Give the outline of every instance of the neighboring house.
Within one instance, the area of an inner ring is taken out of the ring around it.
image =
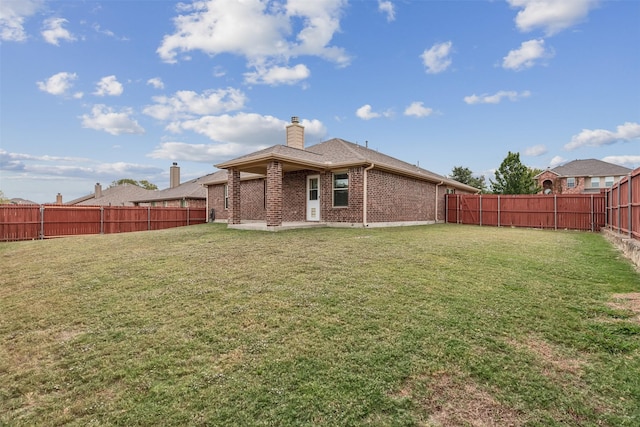
[[[21,198],[12,198],[7,201],[6,204],[17,205],[30,205],[39,204],[33,201]]]
[[[632,170],[628,168],[595,159],[587,159],[583,160],[575,160],[542,172],[535,176],[543,194],[565,194],[598,193],[603,189],[611,187],[622,178],[628,175]]]
[[[187,207],[202,208],[206,207],[206,202],[207,192],[202,183],[209,180],[213,174],[206,175],[180,184],[180,169],[175,161],[170,169],[170,187],[164,190],[153,192],[144,197],[132,200],[135,205],[144,205],[168,207]]]
[[[216,165],[219,169],[225,169],[227,177],[217,171],[205,184],[208,188],[208,210],[214,209],[216,219],[226,219],[230,225],[239,224],[243,221],[262,221],[269,227],[279,227],[285,222],[320,222],[333,225],[357,226],[431,223],[445,221],[445,194],[449,192],[478,193],[477,189],[362,146],[336,138],[305,148],[304,143],[304,128],[295,116],[286,130],[286,145],[277,145]]]
[[[64,205],[75,205],[88,206],[92,205],[109,206],[134,206],[133,200],[149,197],[157,191],[145,189],[136,185],[128,184],[124,184],[110,187],[103,190],[100,183],[96,183],[94,193],[79,198],[66,203]],[[62,197],[59,193],[57,203],[62,205]]]

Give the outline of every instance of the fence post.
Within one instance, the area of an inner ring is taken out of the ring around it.
[[[190,213],[188,205],[187,208],[187,214],[186,225],[189,226],[190,224]]]
[[[102,206],[100,206],[100,234],[104,234],[104,207]]]
[[[40,205],[40,238],[41,240],[44,239],[44,211],[45,207],[44,205]]]
[[[557,194],[554,194],[554,230],[557,231],[557,222],[558,224],[557,215],[558,215],[557,208]]]
[[[482,195],[479,195],[479,225],[482,226]]]
[[[590,199],[591,204],[590,208],[591,224],[591,231],[594,232],[595,226],[595,222],[594,203],[594,198],[593,194],[591,194]]]
[[[445,223],[448,223],[449,221],[448,208],[448,196],[445,192]],[[207,215],[206,209],[205,211],[205,215]],[[208,207],[208,204],[207,205]]]
[[[617,223],[617,232],[619,233],[622,231],[621,226],[621,185],[618,185],[618,196],[617,201],[618,199],[617,214],[617,218],[618,216]]]
[[[633,208],[632,197],[633,177],[630,172],[629,174],[628,185],[628,232],[629,238],[633,237],[632,214]]]
[[[497,227],[500,227],[501,218],[500,201],[500,195],[498,195],[497,198]]]
[[[150,204],[147,208],[148,213],[148,217],[147,221],[148,225],[148,231],[151,230],[151,213],[150,206],[151,208]]]
[[[456,223],[460,224],[460,208],[461,210],[460,203],[460,195],[458,194],[456,194]]]

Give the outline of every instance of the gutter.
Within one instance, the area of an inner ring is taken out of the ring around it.
[[[444,181],[440,181],[440,182],[436,184],[435,191],[435,221],[436,225],[438,221],[438,203],[439,195],[438,188],[439,186],[444,184]]]
[[[368,227],[367,216],[367,207],[368,199],[367,195],[368,193],[367,176],[367,172],[372,169],[373,169],[375,165],[376,164],[372,163],[368,167],[364,169],[363,180],[363,227]]]

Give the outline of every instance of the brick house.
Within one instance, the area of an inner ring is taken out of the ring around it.
[[[575,160],[556,167],[552,169],[548,169],[535,176],[543,194],[579,194],[598,193],[603,189],[608,188],[630,173],[631,169],[599,160],[593,159],[586,159],[584,160]]]
[[[478,193],[477,189],[357,144],[336,138],[308,147],[304,147],[304,128],[295,116],[286,130],[286,145],[276,145],[216,165],[220,170],[204,183],[208,192],[208,211],[214,210],[216,220],[227,220],[230,226],[252,221],[265,222],[268,229],[281,226],[286,222],[305,222],[341,226],[363,226],[440,223],[445,217],[445,194],[449,192]]]

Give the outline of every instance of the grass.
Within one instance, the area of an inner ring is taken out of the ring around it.
[[[161,231],[0,244],[0,425],[120,425],[331,426],[586,425],[633,426],[640,424],[640,322],[624,298],[640,291],[640,275],[599,234],[445,225],[383,229],[318,229],[273,233],[227,230],[224,225],[207,224]]]

